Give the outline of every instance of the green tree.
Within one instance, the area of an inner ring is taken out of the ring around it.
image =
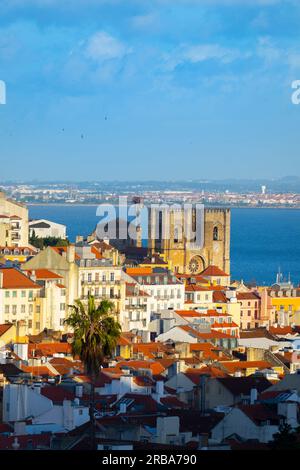
[[[290,450],[295,449],[299,450],[298,435],[299,437],[299,427],[295,431],[289,424],[285,423],[285,424],[279,426],[279,432],[274,435],[273,440],[270,445],[273,450]]]
[[[76,300],[74,305],[70,306],[71,312],[69,316],[64,322],[73,329],[74,335],[72,346],[73,354],[79,356],[84,365],[86,374],[91,378],[91,396],[89,410],[91,434],[91,447],[95,450],[95,421],[94,417],[95,403],[95,382],[105,359],[111,356],[116,346],[121,333],[121,326],[112,315],[114,310],[114,304],[107,300],[103,300],[96,306],[94,296],[89,295],[86,307],[80,300]]]

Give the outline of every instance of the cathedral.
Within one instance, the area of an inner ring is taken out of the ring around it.
[[[148,234],[149,232],[148,245],[149,254],[160,253],[169,264],[170,268],[178,273],[194,274],[198,274],[211,265],[215,265],[230,275],[230,218],[231,214],[229,209],[208,208],[204,209],[203,222],[203,243],[199,248],[190,245],[187,241],[187,237],[183,229],[179,237],[177,230],[178,211],[170,211],[159,217],[155,214],[149,211]],[[169,238],[162,237],[162,224],[166,224],[169,228]],[[193,223],[195,223],[196,211],[193,209]],[[181,210],[181,218],[183,215],[183,208]]]

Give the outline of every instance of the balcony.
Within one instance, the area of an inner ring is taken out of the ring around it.
[[[97,286],[114,285],[119,285],[121,284],[120,280],[108,280],[104,281],[100,280],[97,281],[93,280],[90,281],[86,280],[81,280],[81,285]]]
[[[125,306],[125,310],[133,311],[136,310],[143,310],[147,308],[147,305],[146,304],[143,304],[139,305],[127,305]]]

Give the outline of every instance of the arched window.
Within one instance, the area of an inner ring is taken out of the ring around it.
[[[178,243],[179,241],[179,232],[177,227],[175,227],[174,230],[174,243]]]
[[[216,241],[219,239],[219,231],[217,226],[215,226],[213,230],[213,240]]]

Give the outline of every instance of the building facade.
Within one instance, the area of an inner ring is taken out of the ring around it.
[[[199,223],[204,223],[203,234],[204,236],[203,245],[198,248],[194,247],[190,248],[185,231],[184,223],[181,223],[185,214],[183,209],[171,209],[165,212],[149,208],[149,228],[148,247],[151,254],[160,253],[169,264],[170,268],[177,273],[185,273],[198,274],[205,270],[209,265],[214,265],[230,275],[230,209],[204,209],[204,220]],[[192,224],[195,228],[197,223],[197,215],[195,210],[192,210],[191,217]],[[169,237],[164,237],[164,227],[168,227],[169,233]]]

